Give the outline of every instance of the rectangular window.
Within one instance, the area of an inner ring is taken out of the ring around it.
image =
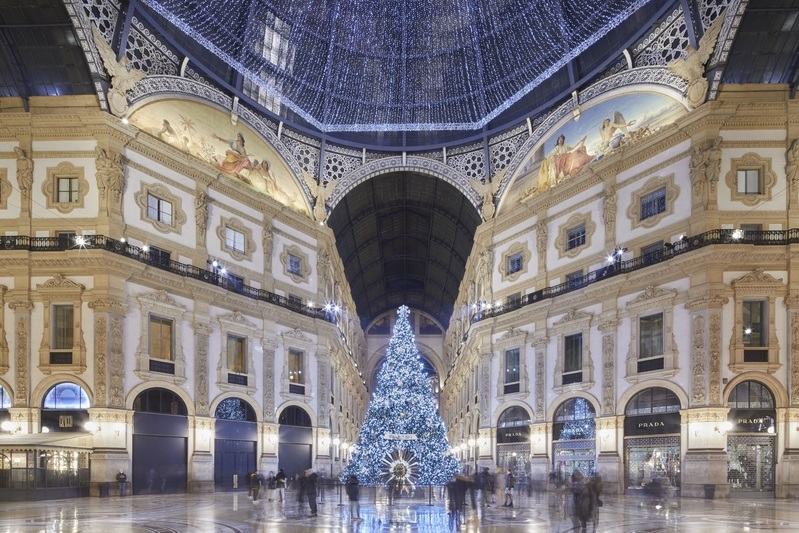
[[[288,262],[287,269],[289,273],[299,276],[302,276],[302,259],[292,254],[288,254]]]
[[[759,232],[763,230],[762,224],[740,224],[740,228],[744,233],[744,237],[752,237],[751,232]]]
[[[225,243],[226,248],[235,251],[239,253],[245,253],[245,237],[243,233],[232,228],[226,226],[225,231],[226,238]]]
[[[767,347],[766,338],[764,334],[765,316],[765,301],[755,300],[742,302],[743,333],[743,345],[746,347]]]
[[[75,203],[79,201],[78,186],[78,177],[59,177],[57,180],[57,203]]]
[[[76,245],[76,233],[71,231],[63,231],[61,232],[57,232],[56,236],[58,240],[58,246],[62,248],[66,248],[71,247]]]
[[[761,194],[760,173],[760,169],[739,169],[737,173],[738,194]]]
[[[564,350],[563,373],[563,385],[582,382],[582,368],[583,364],[582,357],[582,333],[564,336]]]
[[[52,344],[51,348],[55,350],[72,350],[74,346],[73,340],[74,322],[74,306],[71,304],[59,304],[52,306],[52,318],[53,322],[52,329]]]
[[[234,335],[228,334],[227,340],[228,371],[231,372],[243,374],[247,374],[246,361],[246,338]]]
[[[521,271],[523,268],[523,253],[517,253],[512,255],[507,258],[507,273],[512,274]]]
[[[168,266],[170,262],[171,258],[171,252],[164,250],[154,246],[150,246],[148,251],[149,255],[150,263],[158,265]]]
[[[507,304],[509,307],[513,307],[519,305],[521,301],[521,293],[514,293],[507,297]]]
[[[652,357],[663,356],[664,346],[663,328],[664,324],[663,313],[660,313],[639,318],[639,358],[643,359]]]
[[[300,297],[295,295],[290,294],[289,293],[288,298],[289,303],[295,306],[302,306],[304,300]]]
[[[159,221],[170,226],[172,223],[172,205],[171,203],[156,196],[148,193],[147,202],[147,217],[153,220]]]
[[[516,348],[505,351],[505,373],[504,380],[505,384],[519,383],[519,366],[520,350]]]
[[[584,275],[582,270],[581,270],[566,274],[566,281],[569,285],[570,288],[581,287],[584,283]]]
[[[580,224],[580,225],[567,231],[567,244],[566,249],[570,250],[584,245],[586,241],[586,229],[585,224]]]
[[[661,261],[664,256],[664,244],[662,240],[657,242],[641,248],[641,255],[645,264],[647,264]]]
[[[151,359],[155,359],[171,361],[173,358],[173,321],[169,319],[153,316],[151,316],[149,323],[149,354]]]
[[[666,188],[664,187],[643,196],[640,198],[640,219],[644,220],[661,213],[665,212],[666,208]]]
[[[234,290],[238,291],[242,291],[244,286],[244,278],[233,274],[226,270],[226,277],[225,281],[228,287]]]
[[[305,386],[304,388],[305,379],[303,371],[303,365],[304,353],[298,350],[290,349],[289,352],[289,392],[297,394],[305,394]]]

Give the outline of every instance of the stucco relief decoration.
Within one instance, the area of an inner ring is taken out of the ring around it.
[[[314,199],[313,216],[316,221],[323,223],[327,217],[328,203],[333,194],[338,182],[335,180],[318,182],[313,178],[303,172],[302,176]]]
[[[541,418],[545,412],[545,393],[546,349],[549,342],[548,338],[544,337],[536,340],[531,343],[535,351],[535,384],[536,388],[535,397],[535,411]]]
[[[124,320],[121,316],[113,315],[111,319],[110,331],[111,339],[110,364],[110,405],[114,407],[124,408],[124,354],[123,349],[124,327]]]
[[[689,44],[686,48],[682,57],[673,61],[667,65],[670,71],[688,82],[685,97],[688,104],[693,107],[697,107],[705,102],[709,86],[708,82],[705,76],[705,66],[714,50],[722,25],[724,17],[720,15],[704,34],[699,42],[699,48],[695,49]]]
[[[602,215],[606,233],[609,236],[613,236],[615,230],[616,212],[617,212],[616,205],[616,192],[614,187],[608,185],[603,192]]]
[[[691,344],[692,348],[691,353],[691,405],[704,405],[706,396],[705,383],[706,372],[705,371],[705,318],[701,315],[695,315],[692,319]]]
[[[195,348],[196,352],[195,363],[195,378],[196,406],[198,415],[209,415],[209,393],[208,370],[209,348],[209,335],[211,331],[210,325],[202,324],[195,324]]]
[[[791,329],[791,376],[790,401],[792,406],[799,406],[799,312],[792,312],[790,325]]]
[[[108,101],[111,112],[118,117],[123,117],[127,114],[128,106],[127,92],[147,75],[139,70],[128,68],[128,58],[124,57],[117,62],[117,55],[96,26],[92,25],[92,31],[95,45],[105,68],[111,79],[111,85],[108,91]]]
[[[275,406],[274,401],[274,367],[275,351],[271,343],[263,342],[264,366],[264,394],[263,392],[265,420],[270,421],[274,419]]]
[[[544,262],[546,254],[548,238],[548,233],[547,224],[544,219],[540,219],[535,225],[536,239],[536,248],[538,255],[540,265]]]
[[[490,390],[490,364],[484,363],[481,370],[481,389],[480,408],[482,413],[487,413],[489,408]]]
[[[498,191],[502,180],[497,176],[493,182],[486,178],[483,180],[469,178],[469,181],[472,188],[479,194],[483,201],[482,202],[481,214],[485,220],[490,220],[495,214],[494,196]]]
[[[109,351],[108,340],[107,323],[106,316],[101,314],[96,317],[95,322],[95,384],[96,388],[95,395],[95,404],[98,406],[104,406],[107,401],[107,354]]]
[[[791,200],[796,201],[797,200],[796,196],[799,183],[799,139],[794,139],[786,153],[786,164],[785,168],[786,178],[791,187]]]
[[[191,155],[227,176],[243,183],[255,190],[298,212],[310,215],[305,195],[289,169],[271,146],[240,120],[235,128],[231,123],[229,115],[207,105],[189,101],[172,99],[154,102],[143,106],[131,114],[130,123],[152,136],[181,151]]]
[[[195,218],[198,234],[200,237],[204,237],[207,230],[209,207],[209,199],[206,193],[202,191],[197,191],[195,198]]]
[[[711,312],[710,316],[709,333],[709,401],[711,405],[721,405],[721,338],[721,314],[716,312]]]
[[[33,162],[31,158],[27,156],[26,152],[22,149],[18,147],[14,147],[13,150],[16,155],[16,159],[17,163],[16,168],[16,176],[19,189],[23,197],[26,198],[30,197],[33,184]]]
[[[271,271],[271,265],[274,242],[274,231],[273,227],[269,221],[264,221],[262,231],[262,242],[264,258],[264,263],[266,271]]]
[[[603,368],[602,385],[602,415],[612,415],[615,411],[615,369],[616,347],[616,330],[618,326],[618,322],[614,320],[600,324],[599,329],[602,333],[602,354],[603,359],[602,364]]]
[[[11,184],[8,180],[8,174],[6,169],[0,169],[0,209],[6,209],[8,205],[8,198],[10,195],[13,188]]]
[[[685,106],[673,98],[660,94],[637,91],[586,105],[581,105],[579,121],[574,120],[560,121],[544,135],[544,140],[538,144],[523,164],[514,181],[503,195],[510,203],[539,194],[580,173],[583,168],[610,155],[623,146],[649,136],[687,112]],[[540,127],[552,127],[547,124]]]
[[[97,182],[101,200],[105,201],[106,198],[110,192],[116,206],[120,204],[125,185],[125,176],[123,160],[121,154],[117,152],[109,150],[107,151],[98,147],[95,152],[96,154],[95,162],[96,166],[96,171],[95,175]]]

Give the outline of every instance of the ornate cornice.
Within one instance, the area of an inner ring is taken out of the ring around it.
[[[123,301],[117,299],[106,297],[98,297],[88,303],[88,307],[96,312],[107,312],[122,315],[126,315],[129,307],[128,304]]]

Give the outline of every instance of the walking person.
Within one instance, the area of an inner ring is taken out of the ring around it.
[[[509,470],[506,477],[505,490],[504,492],[505,496],[505,501],[502,507],[506,507],[513,508],[513,493],[515,486],[516,479],[513,474],[512,470]]]
[[[349,499],[349,506],[351,518],[352,521],[362,522],[363,520],[360,515],[359,494],[359,481],[355,475],[351,475],[346,484],[346,493]]]
[[[298,493],[297,500],[301,506],[304,501],[306,490],[307,480],[306,478],[307,474],[307,470],[304,475],[297,474],[295,480],[298,486]]]
[[[263,476],[258,472],[256,471],[251,474],[251,482],[253,503],[257,503],[259,496],[261,487],[263,480]]]
[[[311,512],[311,517],[317,517],[317,498],[318,476],[311,468],[305,471],[305,491],[307,495]]]
[[[283,503],[285,499],[285,495],[286,481],[287,477],[283,469],[284,468],[280,468],[275,478],[275,484],[277,493],[277,497],[279,502]]]
[[[270,471],[266,479],[267,494],[267,498],[269,502],[273,501],[275,496],[276,484],[276,480],[275,476],[274,471]]]

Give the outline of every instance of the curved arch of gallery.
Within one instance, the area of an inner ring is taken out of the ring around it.
[[[597,398],[592,394],[581,391],[570,391],[570,392],[559,395],[550,405],[547,410],[546,422],[550,422],[554,421],[554,415],[558,408],[567,400],[577,398],[581,398],[586,400],[592,405],[596,419],[601,411],[601,405]]]
[[[187,410],[187,416],[196,416],[194,403],[188,393],[175,384],[164,381],[148,381],[137,384],[128,393],[125,403],[127,409],[133,410],[133,404],[136,398],[141,393],[147,390],[159,388],[172,392],[181,398]]]
[[[256,422],[263,422],[263,414],[259,405],[255,402],[251,396],[237,392],[226,392],[217,396],[209,405],[209,411],[214,418],[216,418],[216,411],[221,402],[230,398],[235,398],[243,401],[249,405],[254,411],[256,418]]]
[[[730,393],[739,384],[745,381],[755,381],[764,385],[770,390],[774,397],[775,401],[775,408],[783,408],[789,405],[787,392],[782,384],[770,374],[762,372],[753,372],[743,373],[729,380],[723,391],[722,396],[723,405],[726,406],[728,402]]]
[[[302,176],[303,172],[296,161],[290,149],[262,122],[258,116],[248,110],[248,112],[239,112],[239,120],[266,144],[289,170],[291,177],[302,191],[307,215],[312,217],[314,201],[311,192]],[[188,90],[184,93],[177,90],[153,94],[147,94],[137,99],[131,101],[126,117],[130,117],[140,110],[150,104],[174,100],[183,101],[207,106],[224,114],[230,115],[230,107],[225,107],[221,103],[198,96],[196,94],[206,94],[208,90],[215,91],[210,88],[188,79],[181,79],[182,82],[199,85],[203,90],[193,93]],[[229,98],[219,92],[220,99]],[[247,109],[240,106],[239,110]],[[233,106],[231,100],[229,105]],[[148,77],[141,81],[146,81]]]
[[[464,195],[479,214],[479,207],[482,202],[482,198],[472,187],[469,182],[469,178],[453,168],[440,162],[424,157],[407,155],[409,156],[393,156],[368,162],[351,173],[340,178],[328,203],[331,211],[354,188],[370,179],[380,175],[390,173],[413,172],[437,178],[451,185]]]
[[[31,394],[31,407],[36,407],[41,408],[45,396],[52,387],[60,383],[71,383],[80,386],[86,393],[88,397],[90,407],[95,407],[95,401],[93,392],[85,381],[72,374],[53,374],[46,377],[36,385]]]
[[[689,400],[688,396],[682,388],[677,384],[668,380],[658,379],[649,379],[637,383],[626,390],[619,398],[616,408],[616,415],[624,415],[628,404],[636,394],[652,388],[660,388],[668,390],[676,395],[680,402],[681,409],[687,409],[689,406]]]
[[[497,204],[495,217],[498,217],[507,197],[506,192],[511,189],[515,181],[521,177],[523,165],[534,153],[562,127],[574,118],[572,112],[574,107],[571,101],[567,101],[553,112],[561,117],[553,124],[543,124],[533,131],[532,135],[516,153],[507,166],[503,178],[503,182],[498,192],[499,199]],[[643,93],[653,93],[668,97],[682,105],[686,111],[690,110],[686,103],[681,89],[654,83],[636,83],[616,88],[598,95],[585,102],[581,103],[579,109],[584,112],[605,102],[618,97]],[[606,82],[605,79],[598,83]]]
[[[494,411],[492,418],[492,427],[496,428],[498,425],[499,418],[508,410],[514,407],[522,407],[528,415],[531,421],[535,420],[535,415],[531,406],[523,401],[517,400],[512,400],[501,403]]]
[[[287,400],[279,405],[276,410],[276,417],[279,421],[280,414],[287,408],[291,406],[300,408],[307,413],[311,421],[311,427],[318,428],[318,422],[316,414],[307,404],[301,401],[293,400]]]

